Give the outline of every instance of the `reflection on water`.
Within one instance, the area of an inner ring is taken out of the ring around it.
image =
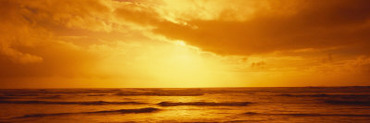
[[[183,89],[42,89],[0,90],[0,122],[368,122],[370,119],[370,87],[345,87],[329,88],[307,87],[305,88],[205,88]]]

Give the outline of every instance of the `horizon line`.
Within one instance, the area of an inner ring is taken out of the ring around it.
[[[48,88],[35,88],[31,87],[27,88],[0,88],[0,90],[13,89],[194,89],[211,88],[334,88],[351,87],[370,87],[370,85],[362,85],[358,86],[287,86],[273,86],[275,87],[268,86],[264,86],[246,87],[120,87],[116,88],[106,87],[72,87],[56,88],[52,87]]]

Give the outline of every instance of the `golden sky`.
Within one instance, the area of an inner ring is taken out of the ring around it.
[[[370,85],[370,0],[322,0],[318,1],[310,0],[29,0],[0,0],[0,88],[79,88],[102,87],[107,88],[130,87],[233,87],[316,86],[347,86]]]

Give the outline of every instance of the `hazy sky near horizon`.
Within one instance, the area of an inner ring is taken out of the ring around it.
[[[278,86],[345,86],[370,85],[370,0],[323,0],[319,1],[307,0],[34,0],[30,1],[20,0],[0,0],[0,88],[63,88],[72,87],[76,88],[91,87],[231,87]]]

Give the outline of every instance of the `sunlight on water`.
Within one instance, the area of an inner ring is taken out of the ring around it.
[[[369,88],[365,87],[348,87],[344,88],[243,88],[177,89],[64,89],[42,90],[0,90],[0,121],[3,122],[355,122],[366,122],[370,120],[370,97]]]

